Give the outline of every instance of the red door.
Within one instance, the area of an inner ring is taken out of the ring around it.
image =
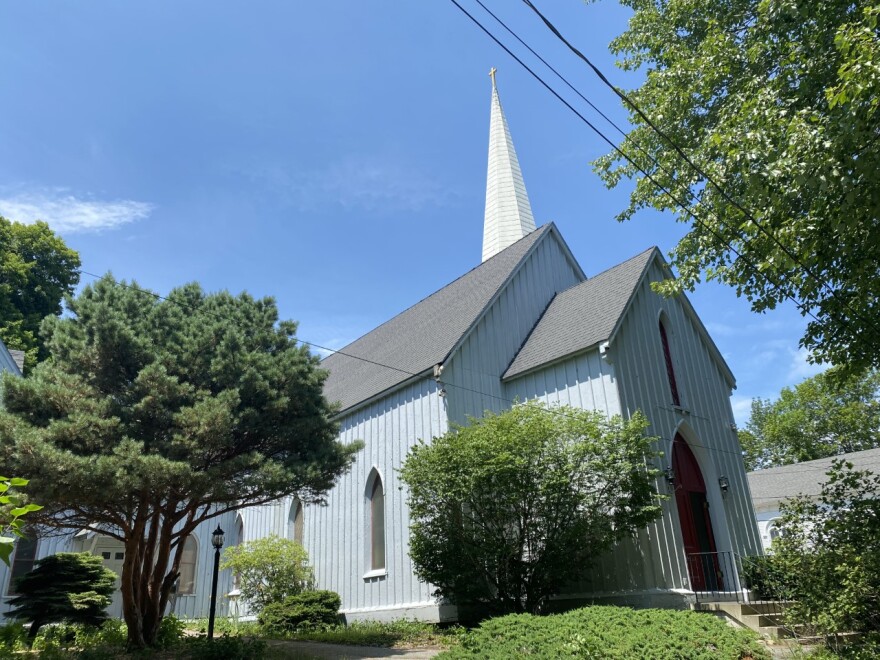
[[[672,462],[676,503],[679,515],[691,586],[694,591],[722,591],[723,586],[706,494],[706,487],[697,461],[686,441],[677,433],[673,445]]]

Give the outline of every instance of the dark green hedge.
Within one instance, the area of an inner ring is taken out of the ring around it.
[[[331,625],[338,622],[338,612],[341,605],[340,596],[335,592],[323,590],[316,590],[303,592],[286,598],[283,602],[269,604],[261,611],[258,618],[261,626],[267,633],[274,634],[292,632],[304,627],[308,628],[324,625]]]
[[[606,606],[593,606],[557,615],[535,616],[526,614],[505,616],[489,620],[465,635],[460,646],[443,653],[437,657],[446,660],[469,658],[496,660],[512,658],[584,658],[666,660],[708,660],[769,659],[770,655],[753,632],[731,627],[721,619],[706,613],[653,609],[643,610]]]

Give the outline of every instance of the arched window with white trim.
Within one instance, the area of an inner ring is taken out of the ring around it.
[[[369,489],[370,533],[370,571],[380,571],[386,569],[385,542],[385,503],[383,483],[381,477],[377,472],[373,472],[372,483],[368,485]]]
[[[196,572],[198,555],[198,542],[194,535],[190,534],[186,538],[183,543],[183,548],[179,568],[180,577],[177,595],[191,595],[195,593]]]
[[[293,540],[303,545],[304,533],[304,511],[302,502],[296,497],[291,504],[289,512],[287,528],[287,536],[289,540]]]

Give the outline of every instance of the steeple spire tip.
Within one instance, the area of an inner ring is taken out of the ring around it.
[[[536,229],[523,178],[496,87],[496,70],[493,66],[489,73],[492,80],[492,89],[486,201],[484,223],[483,250],[483,261],[511,245]]]

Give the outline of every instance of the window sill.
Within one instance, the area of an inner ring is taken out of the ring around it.
[[[369,571],[363,575],[363,579],[366,580],[373,578],[378,578],[387,576],[387,569],[383,568],[381,569],[377,569]]]
[[[241,593],[240,589],[234,589],[225,595],[229,598],[234,598],[238,597],[242,594]]]

